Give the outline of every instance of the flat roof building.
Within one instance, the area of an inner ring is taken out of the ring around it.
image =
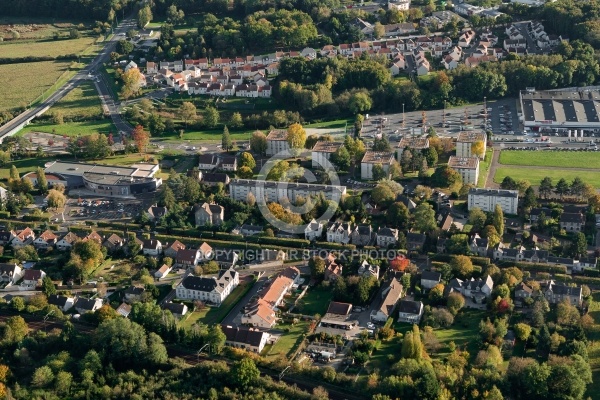
[[[470,210],[477,207],[486,212],[494,212],[496,205],[500,205],[503,212],[509,214],[517,214],[519,194],[517,190],[488,189],[480,188],[471,188],[468,193],[468,209]]]
[[[287,130],[279,130],[271,130],[266,138],[267,142],[267,146],[266,155],[270,156],[280,153],[278,152],[289,151],[290,147],[287,140],[288,134]]]
[[[457,138],[456,149],[456,157],[471,157],[475,156],[473,153],[473,145],[477,142],[482,142],[483,146],[483,150],[479,158],[484,160],[487,147],[487,138],[485,133],[476,131],[463,131],[459,133]]]
[[[377,152],[368,150],[361,161],[361,178],[369,180],[373,179],[373,167],[376,165],[381,165],[387,177],[389,177],[389,173],[390,167],[394,159],[394,152]]]
[[[476,185],[478,181],[479,173],[478,169],[479,165],[479,159],[476,157],[464,157],[450,156],[448,163],[448,167],[455,169],[462,176],[463,183]]]
[[[398,147],[401,151],[407,148],[421,150],[429,148],[429,141],[427,137],[415,137],[409,136],[407,137],[403,137],[400,142]]]
[[[271,181],[265,181],[242,179],[233,179],[230,183],[230,197],[235,200],[246,202],[248,197],[248,193],[252,193],[257,200],[263,198],[268,202],[279,202],[284,199],[291,201],[295,201],[298,196],[305,198],[318,196],[322,193],[328,200],[340,201],[341,197],[346,194],[346,187],[344,186],[302,183]]]
[[[331,154],[336,152],[342,145],[342,143],[323,141],[317,141],[311,152],[312,164],[312,168],[325,168],[323,167],[329,163],[324,160],[330,161]]]

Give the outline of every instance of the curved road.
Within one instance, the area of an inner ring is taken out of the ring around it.
[[[123,38],[122,36],[126,31],[135,27],[135,21],[130,19],[122,22],[118,25],[112,38],[106,41],[104,47],[93,61],[87,66],[82,69],[74,76],[45,100],[35,107],[27,110],[17,116],[0,128],[0,142],[10,133],[19,126],[30,121],[35,117],[42,114],[84,80],[89,79],[89,74],[94,74],[97,68],[109,59],[110,53],[115,49],[117,41]],[[114,113],[114,109],[111,109],[111,117]],[[108,88],[104,89],[108,92]]]

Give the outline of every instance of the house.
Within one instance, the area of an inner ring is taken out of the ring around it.
[[[146,213],[147,217],[152,221],[155,221],[163,217],[167,214],[168,211],[166,207],[159,207],[155,204],[147,209]]]
[[[406,236],[407,244],[407,249],[410,251],[421,252],[423,249],[426,239],[426,235],[420,233],[408,232]]]
[[[328,228],[326,233],[327,237],[327,242],[331,242],[338,243],[348,244],[350,240],[351,228],[350,223],[340,222],[333,222]]]
[[[124,301],[128,303],[138,302],[142,300],[142,297],[145,291],[145,288],[141,286],[137,286],[131,285],[124,292]]]
[[[239,252],[229,249],[215,249],[213,260],[218,263],[221,268],[229,268],[234,267],[239,259]]]
[[[480,188],[471,188],[468,193],[468,209],[471,210],[476,207],[485,212],[494,212],[497,204],[499,205],[505,214],[517,214],[518,208],[519,192],[516,190],[490,189]]]
[[[179,250],[182,250],[186,248],[184,244],[177,240],[176,240],[170,245],[167,244],[168,247],[163,251],[165,257],[169,257],[173,259],[175,259]]]
[[[33,244],[33,242],[35,239],[35,234],[31,228],[27,227],[26,229],[20,230],[16,232],[15,236],[11,242],[11,246],[15,249],[18,249],[25,246]]]
[[[377,246],[382,247],[387,247],[391,245],[395,245],[398,240],[399,231],[396,229],[385,227],[379,227],[376,236]]]
[[[438,238],[436,245],[436,249],[438,253],[445,253],[446,251],[446,246],[448,242],[448,239],[442,238]]]
[[[398,76],[401,72],[405,71],[407,67],[405,59],[403,55],[399,54],[393,61],[391,68],[390,66],[390,71],[393,77],[394,76]]]
[[[200,254],[201,260],[208,260],[212,258],[213,256],[213,248],[205,242],[203,242],[200,246],[198,250]]]
[[[199,249],[180,249],[177,253],[175,259],[175,265],[182,267],[196,267],[203,258],[202,254]]]
[[[72,232],[67,232],[56,244],[56,248],[61,251],[63,251],[70,250],[75,243],[76,241],[80,240],[80,238]]]
[[[215,186],[219,184],[228,185],[230,181],[230,180],[229,176],[225,173],[203,173],[201,180],[201,182],[207,185],[208,186]]]
[[[469,47],[472,41],[475,37],[475,32],[471,31],[473,30],[469,30],[464,32],[459,36],[458,42],[458,46],[462,48],[464,48]]]
[[[198,300],[208,302],[219,306],[227,297],[239,284],[239,273],[232,268],[220,271],[217,277],[200,277],[189,275],[184,278],[176,287],[176,298],[186,300]]]
[[[160,279],[166,277],[168,274],[172,269],[173,268],[167,265],[168,264],[164,264],[154,273],[154,277],[157,279]]]
[[[370,244],[373,237],[373,230],[371,225],[356,225],[352,231],[350,235],[350,243],[359,246],[366,246]]]
[[[457,292],[468,298],[471,298],[476,304],[483,304],[491,294],[494,285],[491,278],[488,274],[485,279],[480,278],[476,279],[472,278],[470,280],[466,281],[454,278],[449,282],[445,289],[444,294],[447,295],[453,292]]]
[[[331,252],[325,259],[325,263],[326,267],[324,273],[324,279],[327,281],[332,282],[336,280],[342,276],[343,270],[343,266],[337,263],[334,255]]]
[[[565,229],[568,232],[580,232],[583,230],[585,223],[585,218],[582,214],[578,213],[571,213],[563,212],[561,215],[559,220],[561,229]]]
[[[448,163],[449,167],[455,170],[461,175],[463,183],[476,185],[478,181],[479,175],[479,159],[476,157],[461,158],[463,157],[450,156]]]
[[[245,236],[249,236],[258,235],[262,234],[263,230],[263,226],[258,226],[246,224],[244,224],[240,227],[239,232],[239,234]]]
[[[400,202],[406,206],[409,211],[411,211],[417,207],[416,203],[413,200],[406,196],[402,194],[398,194],[396,197],[396,202]]]
[[[87,241],[93,241],[99,244],[100,245],[102,244],[103,240],[102,236],[95,231],[91,231],[83,240],[84,242]]]
[[[458,61],[455,59],[450,55],[446,55],[442,60],[441,62],[445,69],[450,70],[456,69],[458,66]]]
[[[201,226],[210,225],[217,226],[223,224],[224,220],[224,207],[214,203],[209,204],[205,202],[200,206],[196,208],[194,213],[196,226]]]
[[[367,260],[363,260],[358,270],[358,275],[360,276],[373,277],[377,280],[379,279],[380,267],[379,265],[370,264]]]
[[[90,312],[94,312],[98,309],[102,307],[103,303],[103,300],[99,298],[93,299],[86,299],[81,297],[77,299],[74,305],[75,310],[80,314],[84,314]]]
[[[289,152],[290,148],[287,138],[288,136],[288,131],[286,130],[276,129],[278,130],[271,130],[267,136],[267,145],[266,156],[272,156],[282,152]]]
[[[547,219],[551,217],[552,210],[550,208],[542,207],[535,207],[530,210],[530,221],[532,224],[536,222],[541,214],[543,213]]]
[[[456,156],[461,158],[472,157],[478,157],[483,160],[485,156],[487,148],[487,139],[486,134],[480,131],[461,131],[458,135],[456,143]],[[473,149],[475,144],[481,144],[482,148],[480,154],[474,154]]]
[[[270,338],[269,333],[261,331],[255,328],[240,326],[234,327],[227,325],[222,325],[222,330],[226,338],[225,345],[246,350],[250,352],[261,353]]]
[[[220,169],[224,170],[225,171],[236,171],[238,166],[237,161],[237,157],[233,155],[222,155],[221,158]]]
[[[563,301],[567,301],[570,305],[580,306],[582,302],[582,287],[571,287],[555,283],[552,279],[544,285],[544,296],[549,303],[553,304],[557,304]]]
[[[162,252],[162,244],[159,240],[153,239],[147,239],[142,241],[142,251],[144,255],[156,257],[160,255]]]
[[[326,169],[331,168],[330,158],[332,154],[336,152],[342,145],[341,143],[331,142],[321,140],[316,143],[311,151],[312,167],[315,168]]]
[[[12,230],[8,231],[4,230],[0,232],[0,245],[4,246],[8,244],[13,240],[16,235],[16,233]]]
[[[50,230],[46,230],[37,237],[33,242],[34,247],[39,250],[53,248],[59,238]]]
[[[441,282],[441,273],[434,271],[423,271],[421,274],[421,287],[427,289],[431,289],[435,286]]]
[[[23,276],[23,272],[22,268],[15,264],[7,263],[0,263],[0,282],[5,282],[9,286],[15,285]]]
[[[385,288],[381,293],[381,300],[378,307],[375,308],[371,311],[370,316],[371,321],[380,323],[384,323],[391,317],[392,317],[398,302],[402,296],[403,292],[403,286],[396,278],[392,278]]]
[[[319,239],[322,235],[324,224],[323,222],[312,219],[310,223],[305,227],[305,239],[311,241]]]
[[[524,282],[521,282],[516,286],[514,290],[515,296],[515,300],[521,302],[528,298],[533,297],[534,293],[534,290]]]
[[[125,303],[121,303],[117,308],[115,311],[116,311],[116,313],[126,318],[128,318],[128,317],[131,312],[132,306]]]
[[[472,238],[469,244],[470,251],[475,254],[479,256],[483,257],[487,256],[489,246],[489,242],[487,238],[480,238],[479,234],[475,234]]]
[[[446,232],[447,232],[451,229],[453,224],[454,224],[454,218],[451,213],[443,214],[443,213],[439,215],[441,216],[440,229]]]
[[[102,245],[107,248],[107,252],[112,253],[121,249],[125,244],[125,240],[116,234],[112,233],[107,239],[106,238]]]
[[[297,284],[300,278],[300,271],[295,267],[288,267],[274,278],[266,283],[257,295],[256,299],[252,301],[244,307],[241,320],[242,324],[265,328],[272,328],[276,322],[275,310],[280,304],[285,296],[293,286]]]
[[[181,317],[185,315],[188,311],[188,309],[187,305],[180,303],[166,302],[164,303],[163,303],[161,307],[162,309],[170,311],[173,315],[177,317]]]
[[[198,170],[208,171],[211,171],[217,168],[218,165],[220,160],[218,156],[214,154],[203,154],[198,156],[199,158]]]
[[[42,282],[46,275],[46,274],[43,270],[26,269],[23,274],[23,280],[21,286],[29,287],[29,290],[34,290],[36,286],[41,286]]]
[[[62,295],[53,294],[48,296],[48,304],[54,305],[64,312],[68,311],[70,309],[74,306],[76,298]]]
[[[389,177],[391,164],[394,160],[394,152],[376,152],[371,150],[367,150],[361,161],[361,179],[368,180],[374,179],[373,170],[376,165],[377,165],[383,169],[383,175],[385,176],[378,178]]]
[[[423,314],[424,310],[423,303],[420,301],[405,300],[401,300],[398,307],[399,313],[398,322],[404,322],[414,324],[419,324]]]

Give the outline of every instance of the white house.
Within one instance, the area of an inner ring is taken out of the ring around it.
[[[159,240],[153,239],[146,239],[148,240],[143,240],[143,244],[142,251],[144,255],[156,257],[160,255],[162,252],[162,244]]]
[[[35,234],[31,228],[28,227],[22,230],[17,231],[15,236],[10,243],[13,248],[17,249],[32,244],[35,239]]]
[[[509,214],[517,214],[518,206],[519,194],[517,190],[488,189],[480,188],[471,188],[468,193],[468,209],[479,208],[483,211],[488,212],[493,212],[498,204],[504,213]]]
[[[393,161],[394,161],[394,152],[378,152],[367,150],[361,161],[361,178],[367,180],[374,179],[373,174],[373,169],[375,165],[379,165],[383,170],[385,175],[389,176],[389,171]]]
[[[351,227],[349,223],[339,222],[333,222],[329,227],[326,234],[327,236],[327,242],[341,243],[346,244],[350,242]]]
[[[53,294],[48,296],[48,304],[51,304],[56,306],[64,312],[68,311],[70,309],[74,306],[75,302],[75,297],[66,296]]]
[[[208,302],[219,306],[239,284],[239,273],[232,268],[220,271],[218,277],[206,278],[208,277],[200,277],[189,275],[182,280],[176,287],[176,298],[186,300],[198,300]]]
[[[312,219],[310,223],[306,225],[305,232],[305,239],[310,241],[315,240],[321,237],[323,229],[324,223],[320,221],[316,221],[315,219]]]
[[[392,317],[398,302],[402,296],[403,292],[403,286],[396,278],[392,278],[386,288],[382,291],[379,306],[371,311],[370,318],[373,321],[381,323],[385,323],[388,318]]]
[[[40,286],[42,282],[46,275],[45,271],[39,270],[29,269],[24,271],[23,276],[23,280],[20,285],[28,290],[34,290],[36,286]]]
[[[15,264],[7,263],[0,263],[0,282],[6,282],[8,287],[14,285],[22,278],[23,274],[22,268]]]
[[[397,243],[398,239],[399,231],[396,229],[384,227],[379,227],[376,237],[377,239],[377,246],[382,247],[388,247],[389,245],[393,245]]]
[[[57,241],[58,237],[50,230],[46,230],[37,237],[33,242],[33,246],[37,249],[44,249],[53,248]]]
[[[80,238],[72,232],[67,232],[56,244],[56,248],[61,251],[65,251],[70,250],[75,243],[76,241],[80,240]]]
[[[87,299],[79,297],[75,303],[74,306],[78,313],[82,314],[90,312],[94,312],[98,309],[102,307],[103,303],[103,300],[99,298],[93,299]]]
[[[430,289],[432,288],[441,282],[441,273],[434,271],[423,271],[421,275],[421,287],[425,288],[426,289]]]
[[[398,321],[403,322],[415,324],[419,324],[424,311],[423,303],[420,301],[405,300],[401,300],[398,307],[399,313]]]
[[[163,264],[154,274],[155,278],[160,279],[166,277],[168,274],[172,269],[172,267],[170,267],[166,264]]]
[[[222,329],[226,337],[225,345],[233,347],[239,348],[256,353],[261,353],[270,338],[270,334],[259,330],[259,329],[241,326],[235,327],[223,324]]]

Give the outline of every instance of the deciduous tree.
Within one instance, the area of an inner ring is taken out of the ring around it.
[[[250,147],[253,152],[263,156],[266,152],[267,148],[267,143],[266,136],[260,131],[255,131],[252,135],[250,142]]]
[[[143,125],[137,125],[134,129],[132,133],[132,137],[136,145],[136,147],[139,153],[143,153],[145,152],[150,140],[150,136],[148,132],[144,130]]]
[[[194,120],[196,117],[196,113],[197,111],[195,105],[191,102],[183,102],[179,108],[178,112],[179,116],[184,122],[187,127],[189,123],[189,122]]]

